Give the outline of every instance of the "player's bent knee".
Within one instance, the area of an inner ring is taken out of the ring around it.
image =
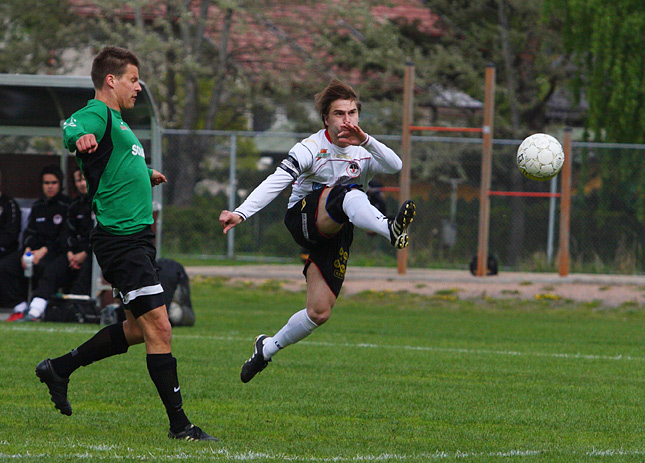
[[[142,343],[144,340],[143,332],[137,322],[133,320],[127,320],[123,322],[123,330],[127,341],[129,345],[134,345]]]
[[[360,185],[353,184],[351,185],[339,185],[332,188],[327,197],[325,203],[325,209],[328,215],[338,224],[343,224],[350,221],[343,208],[343,203],[346,195],[349,191],[356,190],[363,191]]]
[[[308,310],[307,313],[308,316],[312,322],[319,326],[325,323],[330,317],[332,311],[330,306],[329,308],[325,309],[312,310]]]

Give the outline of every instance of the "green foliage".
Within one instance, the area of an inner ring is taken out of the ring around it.
[[[163,252],[214,255],[226,254],[225,249],[226,241],[219,223],[219,213],[226,208],[226,197],[219,195],[214,197],[208,196],[195,196],[189,207],[173,206],[164,207],[163,224]]]
[[[305,294],[282,291],[278,280],[259,287],[217,279],[197,279],[190,284],[196,316],[195,327],[173,329],[173,354],[177,359],[184,409],[191,420],[221,440],[213,443],[178,442],[167,439],[167,417],[145,367],[145,347],[133,345],[126,354],[109,358],[77,370],[71,377],[68,394],[75,413],[70,417],[61,416],[52,406],[45,387],[34,375],[34,366],[44,358],[62,355],[97,332],[97,326],[43,323],[22,324],[0,323],[4,394],[0,398],[0,458],[8,461],[61,462],[113,461],[198,462],[227,461],[382,461],[393,462],[464,461],[480,463],[517,461],[570,463],[584,461],[641,462],[643,454],[645,410],[642,406],[645,312],[634,306],[615,309],[551,299],[545,294],[543,300],[460,300],[458,292],[427,297],[381,290],[340,298],[329,322],[303,341],[277,354],[268,368],[246,385],[239,381],[239,367],[252,351],[252,339],[260,332],[275,333],[304,302]]]
[[[628,143],[645,143],[645,58],[642,51],[645,47],[645,4],[637,0],[626,0],[610,3],[600,1],[546,0],[546,5],[553,13],[562,17],[562,33],[568,52],[573,53],[585,76],[580,83],[584,88],[590,106],[589,123],[599,140]]]
[[[576,84],[583,89],[589,104],[589,125],[598,141],[630,143],[645,143],[645,31],[645,3],[638,0],[624,0],[616,2],[565,0],[546,0],[545,4],[553,16],[561,17],[562,34],[568,52],[574,56],[582,72]],[[622,161],[618,166],[610,160],[603,165],[603,206],[606,211],[633,210],[640,222],[645,224],[645,168],[641,152],[635,151],[621,157]]]
[[[57,71],[62,67],[62,63],[60,54],[68,47],[77,45],[77,40],[83,36],[84,28],[70,18],[70,0],[3,0],[0,4],[0,36],[2,44],[0,56],[0,72],[7,73],[49,73]]]

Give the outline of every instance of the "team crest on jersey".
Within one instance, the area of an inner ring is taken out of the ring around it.
[[[62,215],[58,214],[57,214],[55,215],[54,215],[52,220],[55,225],[59,225],[62,223],[63,219]]]
[[[318,159],[326,158],[329,157],[330,153],[326,150],[328,149],[321,149],[317,156],[315,157]]]
[[[347,174],[352,178],[357,178],[361,173],[361,169],[358,163],[354,162],[350,162],[352,163],[349,163],[346,169]]]

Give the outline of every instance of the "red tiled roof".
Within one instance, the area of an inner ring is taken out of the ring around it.
[[[439,17],[431,12],[429,8],[423,6],[422,1],[406,0],[392,0],[386,5],[379,5],[372,8],[371,13],[376,18],[382,18],[400,23],[406,23],[410,25],[414,25],[421,33],[436,37],[442,36],[445,32],[441,27],[439,21]]]
[[[339,34],[351,35],[352,28],[360,32],[360,24],[347,24],[347,20],[341,23],[333,16],[331,8],[340,4],[339,0],[318,3],[313,6],[304,5],[296,0],[275,2],[259,16],[250,11],[235,11],[227,51],[235,56],[235,62],[244,67],[248,76],[258,76],[266,74],[291,73],[291,79],[295,82],[302,81],[310,76],[312,65],[328,77],[335,74],[337,70],[333,65],[333,57],[328,55],[326,49],[316,42],[321,39],[312,34],[311,23],[317,25],[322,21],[337,29]],[[443,33],[439,26],[439,18],[423,5],[422,0],[390,0],[387,5],[379,5],[372,8],[370,13],[379,21],[384,22],[388,20],[413,25],[422,33],[437,37]],[[206,35],[217,45],[223,26],[224,11],[214,5],[209,7]],[[149,6],[142,10],[142,18],[147,22],[167,15],[166,3],[160,0],[155,6]],[[82,16],[94,16],[102,14],[101,9],[83,0],[71,0],[75,12]],[[125,7],[113,13],[127,20],[133,20],[135,16],[131,8]],[[193,0],[191,7],[195,15],[199,16],[200,0]],[[350,72],[350,80],[360,80],[360,72]]]

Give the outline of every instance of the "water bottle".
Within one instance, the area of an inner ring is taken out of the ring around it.
[[[33,262],[34,258],[33,254],[29,251],[25,253],[23,259],[26,266],[24,270],[24,276],[27,278],[31,278],[33,275]]]

